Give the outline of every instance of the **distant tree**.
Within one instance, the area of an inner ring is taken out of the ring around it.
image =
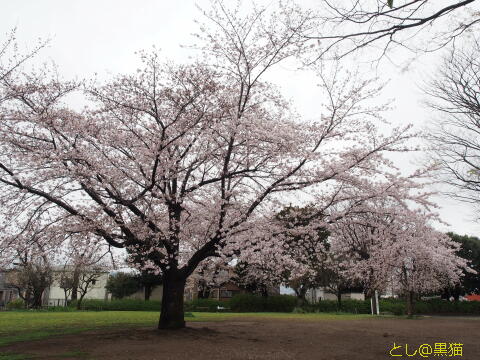
[[[309,289],[317,287],[321,285],[324,278],[325,263],[329,246],[328,240],[329,232],[323,227],[314,225],[322,215],[314,206],[299,207],[289,206],[280,211],[276,216],[276,220],[280,222],[285,230],[283,237],[285,254],[293,259],[304,270],[300,272],[292,272],[287,269],[284,273],[286,282],[295,292],[301,303],[306,303],[306,294]]]
[[[18,257],[18,261],[15,268],[7,273],[7,283],[11,286],[15,287],[18,291],[19,295],[24,301],[27,307],[37,308],[41,307],[44,293],[50,286],[53,282],[53,273],[51,265],[46,256],[38,256],[33,253],[25,252]]]
[[[363,288],[358,280],[353,280],[348,275],[348,261],[345,261],[352,255],[348,253],[339,254],[330,249],[327,254],[327,258],[323,265],[323,268],[319,275],[320,277],[319,284],[325,288],[330,292],[336,295],[339,309],[341,307],[342,295],[350,291],[356,291],[363,292]]]
[[[440,177],[447,184],[451,186],[453,190],[448,193],[453,197],[478,206],[480,199],[480,146],[479,142],[480,132],[480,38],[478,37],[462,47],[455,47],[445,59],[438,72],[426,89],[430,99],[428,103],[435,112],[435,120],[429,131],[427,136],[432,145],[434,162],[440,167]]]
[[[138,282],[141,288],[142,286],[144,290],[144,300],[146,301],[150,300],[150,297],[153,290],[156,286],[162,285],[163,281],[162,277],[155,274],[153,274],[147,271],[143,271],[136,275],[136,277]]]
[[[256,269],[251,269],[252,265],[250,265],[244,261],[240,261],[235,265],[234,270],[234,275],[232,281],[240,287],[246,290],[251,293],[259,294],[265,297],[269,296],[268,295],[268,289],[273,285],[266,281],[260,276],[254,276]]]
[[[480,239],[476,237],[472,237],[465,235],[462,236],[451,232],[447,233],[447,235],[461,246],[457,252],[458,256],[469,261],[469,267],[477,272],[473,273],[470,271],[464,271],[464,275],[460,283],[453,287],[449,287],[444,290],[443,295],[446,299],[452,297],[458,302],[460,295],[471,294],[480,294]]]
[[[340,221],[335,224],[334,248],[349,249],[354,256],[349,260],[346,273],[353,279],[360,281],[365,288],[371,295],[373,291],[384,289],[388,286],[392,286],[405,296],[407,304],[407,313],[410,317],[414,312],[414,301],[417,296],[442,289],[447,284],[454,287],[459,282],[464,272],[472,270],[468,268],[467,261],[455,254],[460,246],[445,235],[435,230],[430,223],[434,216],[424,214],[420,211],[412,210],[390,202],[371,202],[368,207],[364,205],[355,218],[344,222]]]
[[[121,299],[134,293],[141,289],[141,285],[138,280],[138,275],[134,273],[117,272],[109,277],[107,281],[106,288],[107,291],[112,294],[113,298]]]
[[[79,297],[76,304],[77,309],[81,309],[81,305],[84,298],[88,292],[96,283],[100,278],[104,274],[109,272],[105,268],[97,264],[98,265],[92,265],[84,267],[80,273],[79,279],[78,286]]]

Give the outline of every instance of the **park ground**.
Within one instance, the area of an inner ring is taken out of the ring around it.
[[[260,313],[251,314],[219,313],[194,313],[188,318],[187,329],[172,331],[159,331],[154,329],[158,316],[157,312],[8,312],[0,313],[0,360],[47,359],[114,359],[118,360],[155,359],[230,359],[234,360],[273,359],[303,359],[356,360],[448,358],[462,360],[480,359],[480,317],[420,317],[413,319],[389,316],[373,317],[366,315],[326,314],[302,314]],[[406,344],[410,355],[423,344],[428,344],[434,348],[436,343],[443,344],[456,343],[456,356],[439,357],[424,352],[423,356],[406,356],[405,349]],[[391,352],[398,357],[392,357],[389,353],[394,344],[403,347]]]

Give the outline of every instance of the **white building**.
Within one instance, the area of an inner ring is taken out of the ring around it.
[[[15,288],[6,284],[6,273],[1,271],[0,272],[0,310],[10,302],[18,298],[18,290]]]
[[[43,304],[49,306],[65,306],[65,294],[64,290],[60,286],[60,277],[62,270],[58,269],[59,270],[54,270],[54,280],[51,286],[47,289],[45,291],[43,295]],[[109,299],[108,294],[105,287],[109,276],[109,272],[104,270],[88,287],[84,299],[92,299],[105,300]],[[71,293],[68,297],[68,300],[71,300]],[[81,296],[78,294],[78,298]]]
[[[328,291],[324,287],[313,289],[308,289],[306,297],[307,301],[311,303],[316,303],[322,300],[337,300],[337,295]],[[341,300],[365,300],[364,293],[360,292],[347,292],[342,294]]]

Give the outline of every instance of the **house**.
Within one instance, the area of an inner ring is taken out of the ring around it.
[[[307,291],[306,298],[308,302],[312,303],[316,303],[322,300],[337,300],[337,295],[329,291],[323,287],[319,287],[321,288],[310,289]],[[365,296],[363,292],[357,292],[351,291],[349,292],[342,293],[342,300],[365,300]]]
[[[233,275],[233,272],[230,268],[225,278],[228,280],[223,281],[220,285],[212,286],[208,288],[208,298],[220,301],[227,301],[236,295],[241,294],[253,293],[246,289],[236,284],[232,279]],[[200,287],[198,281],[195,277],[190,277],[187,281],[185,288],[184,295],[184,301],[190,301],[199,298]],[[280,287],[271,286],[267,290],[268,295],[280,295]]]
[[[65,294],[64,290],[60,285],[61,274],[65,271],[64,267],[58,267],[54,269],[54,280],[50,287],[46,289],[43,295],[43,306],[65,306]],[[84,299],[91,299],[108,300],[108,294],[105,287],[109,276],[109,271],[100,271],[98,275],[91,283],[88,287]],[[71,294],[68,294],[67,299],[71,301]],[[79,293],[77,297],[81,297]]]
[[[4,307],[10,302],[18,298],[19,298],[18,290],[14,287],[7,284],[6,281],[6,272],[4,271],[0,271],[0,310]]]
[[[150,293],[149,300],[154,300],[158,301],[162,300],[163,292],[163,286],[161,285],[157,285],[152,288]],[[145,298],[145,288],[143,287],[136,292],[128,296],[125,296],[124,299],[129,299],[144,300]]]

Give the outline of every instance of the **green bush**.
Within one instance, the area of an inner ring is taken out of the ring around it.
[[[340,307],[336,300],[322,300],[317,303],[304,305],[303,308],[308,312],[341,312],[361,314],[367,314],[371,312],[370,305],[370,301],[352,300],[342,300]]]
[[[480,315],[480,302],[451,302],[439,299],[427,300],[415,301],[414,314],[463,314]],[[340,309],[337,302],[333,300],[323,300],[317,303],[304,305],[303,310],[307,312],[341,312],[365,314],[371,313],[370,300],[346,300],[342,301]],[[381,299],[379,308],[381,313],[397,315],[406,315],[406,304],[404,300],[400,299]]]
[[[296,297],[288,295],[281,295],[264,297],[256,295],[246,294],[240,294],[233,297],[230,302],[231,310],[235,312],[292,312],[296,305],[297,301]]]
[[[205,312],[213,312],[217,311],[217,307],[222,307],[229,310],[230,306],[229,301],[220,301],[213,299],[196,299],[191,301],[185,302],[184,307],[186,311]]]
[[[109,311],[160,311],[161,307],[161,301],[153,301],[155,300],[148,301],[133,299],[126,299],[106,301],[102,300],[89,299],[85,299],[82,301],[81,308],[83,310],[87,310],[100,311],[104,310]],[[76,308],[76,301],[71,301],[69,307]]]
[[[24,301],[21,299],[16,299],[10,302],[6,305],[6,309],[10,310],[14,310],[23,309],[25,308]]]

